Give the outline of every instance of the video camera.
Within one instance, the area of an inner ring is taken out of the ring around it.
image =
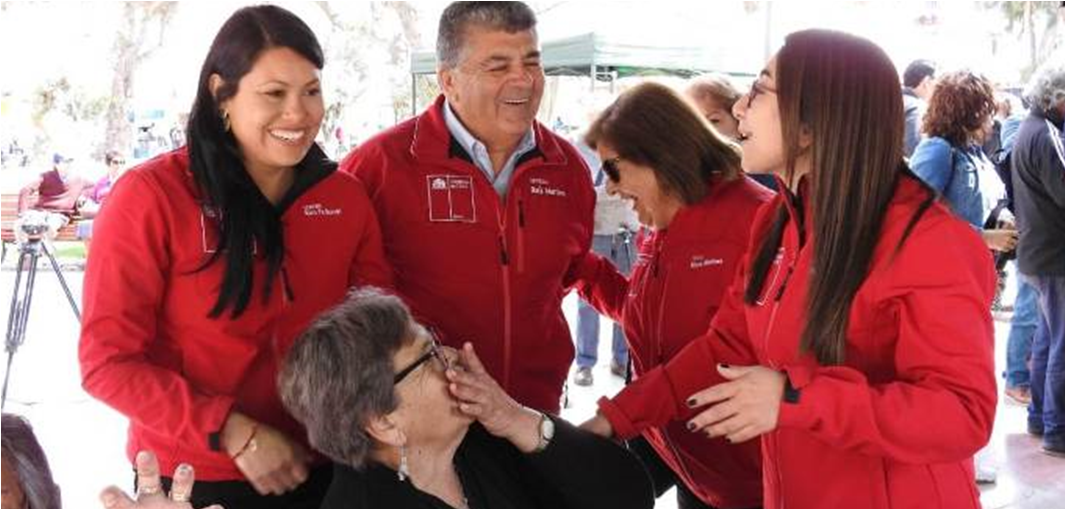
[[[43,211],[29,210],[22,213],[16,222],[14,228],[17,240],[21,243],[29,241],[37,241],[49,234],[51,227],[49,220],[49,214]]]

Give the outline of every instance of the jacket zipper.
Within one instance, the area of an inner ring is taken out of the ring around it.
[[[525,223],[524,204],[522,199],[518,199],[518,223],[516,256],[517,266],[517,270],[519,274],[524,273],[525,269],[524,244],[524,235]]]
[[[665,308],[666,286],[666,277],[662,274],[663,277],[659,285],[660,289],[659,302],[658,319],[655,326],[655,341],[652,346],[652,358],[656,365],[664,364],[662,342],[663,344],[662,331],[663,314]],[[667,232],[660,232],[661,236],[656,243],[653,261],[652,260],[653,278],[659,284],[660,273],[659,269],[666,241]]]
[[[790,196],[786,195],[785,205],[797,229],[800,240],[796,242],[795,254],[788,261],[785,275],[773,298],[773,303],[762,341],[764,355],[770,368],[777,369],[769,353],[769,339],[774,327],[780,304],[797,262],[799,250],[802,246],[802,228],[796,220],[799,216],[793,208]],[[777,508],[784,508],[784,500],[783,477],[780,467],[780,457],[778,443],[779,429],[775,429],[769,434],[765,435],[765,440],[769,443],[768,449],[773,452],[773,477],[777,484]],[[785,258],[786,250],[783,245],[779,250],[778,256],[781,261],[778,265],[774,281],[780,273],[780,263],[786,263]],[[784,186],[784,181],[779,178],[778,183],[779,187]],[[756,303],[761,306],[766,302],[764,300]],[[787,239],[782,238],[782,243],[788,243]],[[787,186],[780,189],[788,190]]]
[[[660,259],[662,248],[662,242],[658,242],[656,246],[655,257],[652,262],[652,266],[653,276],[657,278],[659,275],[659,271]]]
[[[684,479],[679,481],[681,484],[685,484],[687,488],[703,502],[702,494],[690,487],[687,487],[688,482],[690,482],[694,485],[696,485],[695,480],[688,468],[684,460],[674,442],[670,436],[665,426],[659,428],[668,447],[674,456],[682,472]]]
[[[668,284],[667,275],[663,274],[660,286],[659,307],[655,330],[654,355],[655,365],[660,366],[666,363],[663,354],[663,338],[662,331]],[[701,494],[686,485],[690,482],[695,485],[695,480],[679,450],[670,435],[667,427],[663,426],[659,430],[668,448],[676,460],[678,466],[682,472],[683,478],[680,482],[702,500]],[[666,232],[662,232],[661,242],[657,243],[653,264],[654,270],[654,276],[657,280],[660,276],[658,270],[660,261],[663,256],[664,246],[666,242]]]
[[[505,390],[514,391],[510,384],[512,348],[512,329],[510,275],[510,256],[506,240],[506,209],[501,210],[499,198],[493,201],[497,217],[498,239],[500,250],[500,259],[503,299],[504,330],[503,349],[503,377],[502,384]]]
[[[792,275],[798,257],[794,256],[789,260],[785,275],[780,286],[774,296],[772,308],[763,339],[763,351],[770,368],[777,369],[776,365],[769,354],[769,338],[772,332],[783,295]],[[774,458],[773,473],[777,482],[778,508],[784,508],[783,487],[783,476],[780,467],[780,459],[779,450],[777,446],[779,430],[775,429],[768,439],[772,444],[770,449],[773,453]]]
[[[279,324],[287,311],[293,298],[293,292],[290,286],[286,268],[285,269],[284,262],[279,271],[279,280],[278,284],[281,288],[279,293],[281,305],[279,312],[271,319],[271,345],[274,355],[278,357],[279,363],[282,358],[278,335]]]
[[[639,274],[639,280],[636,268],[630,278],[629,288],[626,298],[627,302],[633,295],[650,295],[649,290],[652,286],[653,280],[657,279],[657,267],[660,248],[657,238],[655,247],[647,264]],[[655,362],[660,361],[659,350],[655,346],[653,333],[658,334],[658,328],[649,327],[645,329],[649,341],[642,345],[644,359]],[[643,316],[647,313],[642,303],[639,316]],[[637,263],[639,263],[641,255],[637,254]]]

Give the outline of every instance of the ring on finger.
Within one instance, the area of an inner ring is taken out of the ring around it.
[[[161,485],[142,485],[144,484],[138,486],[137,491],[138,496],[149,496],[157,494],[161,492]]]
[[[190,493],[178,491],[172,491],[171,496],[172,501],[180,503],[186,503],[190,501]]]

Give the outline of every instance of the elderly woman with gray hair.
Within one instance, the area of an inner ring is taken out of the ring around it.
[[[279,392],[286,407],[306,427],[311,445],[335,461],[333,481],[323,502],[324,507],[372,508],[515,507],[652,507],[651,483],[638,460],[620,446],[572,426],[564,421],[518,405],[487,373],[468,342],[460,352],[440,345],[432,333],[412,319],[407,307],[397,298],[370,287],[351,293],[346,301],[320,316],[291,348],[279,378]]]

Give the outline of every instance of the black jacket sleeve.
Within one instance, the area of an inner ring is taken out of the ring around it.
[[[1064,182],[1063,171],[1064,165],[1063,160],[1060,156],[1053,137],[1058,136],[1051,129],[1047,129],[1042,143],[1038,145],[1040,153],[1037,157],[1041,160],[1039,180],[1043,184],[1043,188],[1054,203],[1060,208],[1064,208]]]
[[[527,455],[527,468],[536,471],[535,475],[527,478],[531,483],[546,483],[552,490],[537,491],[560,501],[542,501],[544,507],[569,508],[652,508],[654,504],[653,488],[649,476],[640,461],[630,452],[618,444],[578,428],[559,418],[552,418],[555,425],[555,435],[544,452]]]

